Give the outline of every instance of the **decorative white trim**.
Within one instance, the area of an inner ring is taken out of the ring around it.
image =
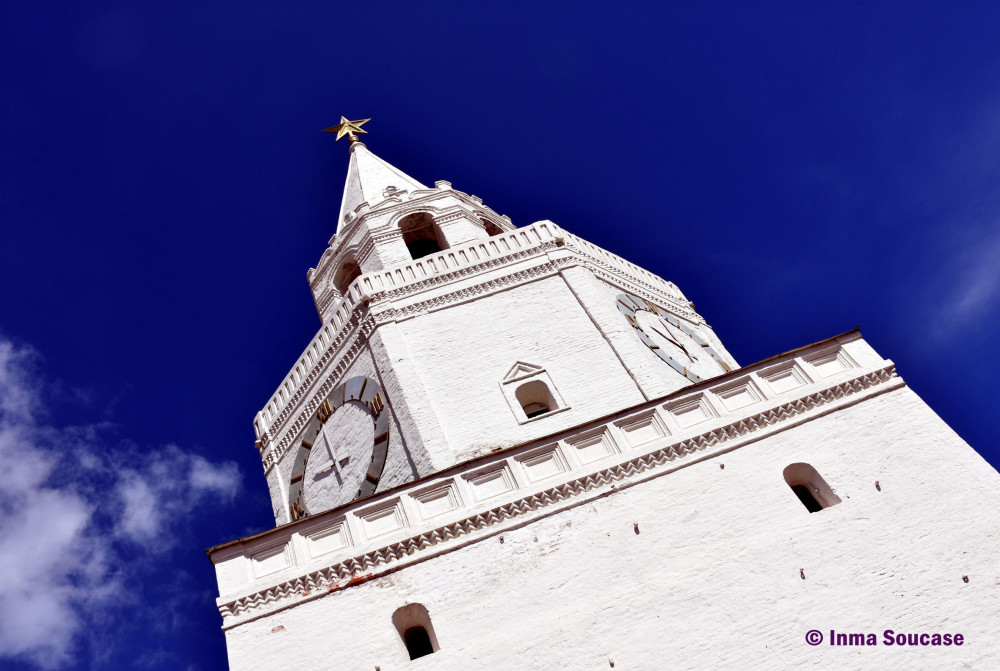
[[[801,366],[795,361],[791,360],[780,366],[776,366],[768,371],[759,373],[759,377],[765,381],[773,394],[780,394],[789,392],[811,383],[812,379],[803,371]]]
[[[500,383],[501,390],[517,422],[523,424],[543,419],[570,408],[556,387],[550,376],[543,367],[517,362],[504,377]],[[548,412],[532,417],[528,417],[516,396],[517,390],[533,381],[537,381],[545,385],[552,398],[555,407],[550,407]]]
[[[727,412],[734,412],[758,403],[764,400],[764,396],[750,375],[718,387],[713,387],[712,391],[720,400]]]
[[[462,476],[467,482],[472,492],[473,499],[478,502],[490,499],[512,491],[517,488],[517,484],[506,461],[501,462]]]
[[[698,394],[678,401],[669,403],[664,406],[670,413],[675,423],[683,429],[691,427],[719,416],[719,414],[704,394]]]
[[[327,525],[304,536],[308,554],[311,560],[352,545],[351,533],[345,517],[339,517]]]
[[[653,408],[614,423],[624,435],[630,446],[634,448],[670,434],[664,422]]]
[[[676,460],[693,461],[746,444],[744,440],[789,428],[816,414],[812,411],[828,411],[903,385],[890,361],[882,366],[855,374],[825,387],[815,388],[808,394],[775,400],[772,406],[735,420],[729,417],[725,424],[691,435],[664,436],[662,440],[647,442],[652,449],[634,456],[618,455],[619,461],[608,464],[603,458],[594,462],[598,470],[583,464],[561,474],[571,479],[539,491],[519,486],[510,470],[509,450],[493,456],[494,462],[485,465],[480,462],[469,464],[467,472],[441,476],[448,482],[486,483],[487,478],[500,478],[504,490],[491,493],[485,500],[492,501],[505,495],[515,497],[510,502],[498,502],[488,509],[468,508],[463,518],[415,533],[415,527],[407,527],[404,515],[397,531],[411,531],[403,538],[339,560],[327,566],[262,589],[258,588],[240,596],[219,598],[218,605],[227,629],[273,611],[344,588],[371,578],[376,570],[403,561],[415,554],[425,555],[431,548],[466,537],[504,522],[608,486],[627,478],[636,483],[641,475],[650,472],[649,477],[674,469],[665,467]],[[603,421],[592,430],[581,435],[578,429],[565,439],[569,446],[609,432],[611,427],[629,417],[617,417]],[[397,507],[402,517],[399,495],[389,500],[380,501],[353,514],[359,517]],[[637,416],[644,412],[678,405],[657,400],[619,414]],[[425,492],[445,484],[439,482],[418,491]],[[292,534],[294,530],[282,528],[271,533]],[[779,369],[787,364],[783,361],[774,363],[771,369]],[[258,541],[269,546],[274,542],[265,536]],[[248,551],[256,551],[252,541],[245,541]],[[692,398],[701,398],[705,392],[695,391]],[[528,454],[533,455],[548,448],[543,447]]]
[[[399,497],[388,501],[384,501],[370,507],[358,513],[357,516],[361,524],[362,533],[365,540],[373,539],[403,528],[407,525],[407,520]]]
[[[858,363],[838,344],[817,352],[808,355],[802,358],[821,377],[829,377],[845,370],[858,367]]]
[[[697,323],[702,322],[673,284],[590,243],[566,232],[551,221],[541,221],[503,234],[457,246],[415,261],[363,274],[355,280],[340,299],[322,303],[321,314],[329,317],[253,422],[267,471],[285,451],[295,432],[301,428],[302,418],[315,409],[303,406],[307,397],[316,398],[311,387],[321,375],[332,385],[338,381],[324,372],[334,355],[360,324],[367,323],[366,313],[370,304],[377,321],[373,326],[404,319],[474,298],[483,294],[539,279],[574,265],[582,265],[610,284],[663,306],[678,316]],[[392,303],[437,287],[534,257],[545,260],[535,267],[446,293],[433,299],[395,307]],[[367,249],[363,243],[335,251],[312,277],[318,283],[331,263],[342,256],[343,250],[352,251],[360,258]],[[275,452],[268,453],[267,447],[277,438],[281,433],[281,443]],[[363,345],[370,333],[367,329],[356,337]],[[320,349],[318,360],[310,361],[309,352]],[[287,423],[293,414],[299,415],[290,427]]]
[[[520,361],[517,361],[502,379],[503,384],[514,382],[531,377],[539,373],[544,372],[544,368],[536,365]]]
[[[586,466],[621,453],[607,426],[602,426],[597,429],[582,433],[571,438],[566,439],[566,443],[573,448],[576,459]]]
[[[260,548],[248,557],[252,579],[256,580],[281,571],[293,565],[292,544],[286,540]]]
[[[527,482],[534,483],[554,477],[569,470],[569,466],[558,444],[554,443],[515,457],[515,461],[521,466],[521,470]]]
[[[442,483],[437,483],[429,487],[413,492],[410,496],[415,502],[421,519],[425,521],[455,510],[462,505],[462,500],[454,482],[448,481]]]

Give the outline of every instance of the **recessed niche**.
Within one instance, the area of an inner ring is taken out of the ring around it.
[[[760,376],[775,394],[782,394],[793,390],[812,382],[798,364],[792,362],[777,368],[761,372]]]
[[[624,434],[629,446],[636,447],[669,434],[662,420],[654,409],[616,422],[615,423]]]
[[[687,428],[703,422],[712,417],[717,416],[715,410],[703,395],[699,395],[666,406],[666,408],[674,417],[678,424],[682,428]]]
[[[606,429],[602,428],[597,431],[567,440],[568,444],[575,449],[577,455],[581,462],[585,464],[593,462],[619,452],[618,448],[610,434]]]
[[[844,370],[856,367],[856,365],[843,349],[839,347],[835,347],[806,356],[804,360],[809,364],[823,377],[828,377]]]
[[[351,545],[351,541],[346,519],[340,518],[334,522],[305,535],[306,542],[310,557],[314,558],[338,550]]]
[[[250,557],[253,570],[254,577],[259,578],[279,571],[291,565],[290,545],[286,542],[281,544],[272,546],[259,551]]]
[[[469,484],[472,490],[474,498],[479,502],[513,490],[516,484],[507,464],[504,462],[499,465],[495,465],[475,473],[463,476]]]
[[[456,509],[462,504],[453,482],[449,481],[444,483],[439,483],[431,487],[413,493],[412,497],[416,502],[421,518],[426,520]]]
[[[564,472],[568,469],[564,456],[557,445],[550,445],[516,458],[521,465],[529,482],[537,482]]]
[[[757,387],[749,377],[731,383],[717,388],[713,390],[720,399],[727,411],[731,412],[748,406],[763,400],[763,396]]]
[[[360,512],[357,515],[361,522],[365,537],[371,539],[402,528],[406,525],[406,519],[399,499],[395,499]]]

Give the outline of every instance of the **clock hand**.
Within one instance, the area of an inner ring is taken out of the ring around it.
[[[663,337],[669,342],[674,345],[681,350],[691,363],[694,361],[690,354],[684,346],[670,335],[664,333],[654,326],[650,328]]]
[[[322,430],[322,438],[325,444],[326,452],[328,458],[318,466],[315,473],[317,476],[325,473],[331,470],[336,470],[336,449],[325,430]],[[337,475],[339,481],[339,472]]]

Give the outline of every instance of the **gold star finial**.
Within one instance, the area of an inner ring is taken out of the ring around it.
[[[332,127],[323,130],[323,132],[336,133],[338,141],[346,135],[349,139],[349,146],[352,147],[360,142],[355,133],[367,134],[367,132],[360,127],[372,119],[348,120],[345,116],[341,116],[341,123]]]

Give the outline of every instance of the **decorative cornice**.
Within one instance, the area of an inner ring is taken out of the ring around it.
[[[281,608],[315,598],[369,579],[374,570],[431,548],[605,486],[652,471],[679,459],[718,446],[733,450],[741,445],[729,446],[732,442],[745,438],[751,439],[770,428],[776,431],[795,426],[802,415],[856,395],[897,379],[899,387],[904,383],[896,377],[895,366],[888,361],[882,366],[868,371],[694,436],[680,439],[647,452],[492,508],[349,558],[233,600],[220,603],[219,609],[228,628]],[[661,405],[664,398],[622,411],[619,415]],[[463,473],[484,470],[484,464],[477,461],[465,465]],[[493,458],[503,461],[518,446],[504,451]],[[595,425],[577,427],[581,434],[593,433]],[[600,422],[597,431],[617,420]],[[408,488],[424,486],[423,481],[411,483]],[[732,380],[727,377],[720,386],[732,385]],[[696,396],[711,386],[691,393]],[[774,366],[786,365],[775,361]]]
[[[514,272],[479,283],[398,308],[391,308],[379,313],[380,323],[402,320],[426,312],[432,311],[488,293],[558,273],[559,269],[568,263],[569,259],[552,259],[527,269]]]
[[[631,283],[641,292],[646,292],[645,297],[651,300],[666,300],[668,304],[664,307],[695,323],[704,322],[703,318],[690,308],[690,304],[686,301],[661,290],[641,277],[637,269],[650,276],[662,281],[659,277],[641,269],[618,257],[574,235],[566,233],[569,239],[567,247],[584,256],[588,261],[588,267],[597,275],[613,280],[613,284],[624,289],[629,288],[620,283],[624,279]],[[625,264],[627,269],[625,271],[604,260],[597,254],[590,252],[589,247],[593,247],[611,256]]]
[[[530,258],[543,255],[557,247],[553,241],[546,241],[535,247],[515,252],[499,257],[493,257],[483,261],[440,274],[431,276],[401,287],[375,292],[372,297],[373,301],[384,300],[396,300],[412,294],[419,293],[433,287],[448,284],[454,281],[482,273],[486,271]]]
[[[375,320],[370,316],[361,320],[360,313],[364,306],[360,305],[355,308],[350,322],[327,349],[272,425],[280,425],[296,409],[300,410],[296,419],[287,425],[283,426],[272,447],[262,454],[265,473],[287,452],[297,434],[310,420],[319,404],[337,383],[367,344],[368,339],[375,328]],[[350,348],[340,356],[332,370],[328,372],[323,383],[313,390],[310,386],[320,375],[341,345],[350,335],[355,335],[355,339]],[[311,393],[312,398],[298,407],[298,403],[307,393]]]
[[[393,225],[399,217],[406,216],[413,212],[400,212],[389,225],[370,232],[356,243],[339,249],[336,253],[322,259],[320,265],[311,276],[310,282],[318,312],[321,316],[326,314],[327,310],[341,295],[333,286],[332,275],[346,257],[353,255],[359,261],[365,258],[374,250],[376,245],[403,236],[397,225]],[[513,230],[508,223],[496,215],[490,216],[485,212],[470,210],[456,205],[442,210],[431,207],[425,208],[435,212],[434,218],[437,223],[444,224],[463,219],[471,220],[481,227],[480,218],[487,218],[508,232]],[[499,259],[491,259],[490,267],[500,265]],[[466,268],[463,276],[475,272]],[[416,207],[412,211],[418,211],[422,208]],[[480,263],[476,268],[482,268]]]
[[[334,303],[331,291],[316,305],[324,316],[348,308],[347,317],[327,320],[337,333],[330,345],[289,393],[288,399],[276,404],[280,407],[261,429],[262,448],[273,436],[275,426],[284,437],[278,447],[279,458],[290,440],[289,431],[295,432],[304,422],[301,415],[291,429],[283,425],[293,412],[301,411],[299,406],[322,370],[327,366],[332,355],[351,334],[366,306],[356,297],[367,291],[373,304],[394,301],[505,266],[548,255],[547,263],[442,294],[429,299],[397,308],[376,309],[378,325],[401,319],[544,276],[575,264],[582,265],[599,277],[620,288],[657,303],[682,318],[699,324],[704,321],[681,300],[670,294],[667,282],[602,249],[566,232],[552,222],[539,222],[523,229],[516,229],[505,235],[526,234],[531,243],[519,242],[507,250],[498,249],[496,255],[484,256],[481,260],[461,263],[456,267],[444,257],[463,253],[474,247],[496,245],[505,238],[497,237],[444,251],[418,262],[435,267],[421,278],[388,288],[373,288],[389,278],[395,269],[384,269],[363,274],[355,280],[338,302]],[[659,280],[661,287],[652,286],[645,276]],[[276,458],[265,459],[265,469],[270,468]],[[397,228],[379,235],[397,235]],[[267,405],[276,402],[273,394]],[[344,250],[357,249],[354,245]]]

